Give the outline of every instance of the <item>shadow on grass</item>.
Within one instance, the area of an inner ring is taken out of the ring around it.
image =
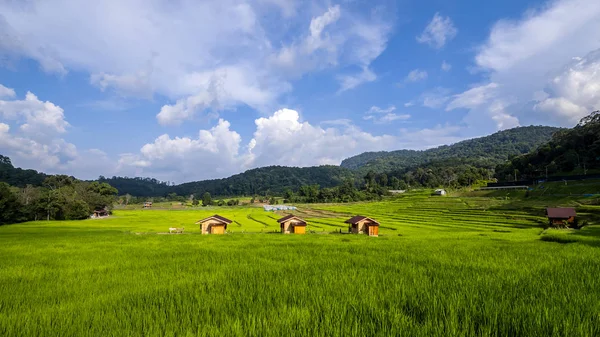
[[[600,226],[588,226],[581,229],[562,232],[557,232],[541,235],[540,240],[548,242],[554,242],[562,244],[575,243],[583,244],[594,247],[600,247]]]

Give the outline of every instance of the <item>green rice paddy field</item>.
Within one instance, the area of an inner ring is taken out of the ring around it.
[[[276,219],[283,214],[266,213],[260,208],[245,207],[186,210],[120,210],[108,219],[79,221],[34,222],[0,227],[0,336],[600,336],[600,228],[594,224],[577,231],[543,230],[543,211],[519,210],[519,201],[479,197],[434,197],[414,195],[373,203],[299,206],[298,214],[308,221],[307,235],[279,235]],[[354,214],[368,215],[381,222],[379,238],[361,235],[333,234],[348,231],[344,220]],[[235,221],[228,226],[229,236],[200,235],[196,221],[215,212]],[[592,220],[600,211],[597,206],[584,206],[578,212]],[[171,227],[185,226],[185,234],[164,234]]]

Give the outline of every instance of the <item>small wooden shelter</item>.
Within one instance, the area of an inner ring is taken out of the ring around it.
[[[307,222],[302,219],[294,215],[290,214],[276,221],[280,224],[281,233],[286,234],[291,234],[289,233],[298,234],[305,234],[306,230]]]
[[[356,234],[367,234],[370,236],[378,236],[379,226],[379,222],[370,218],[363,216],[355,216],[345,221],[345,222],[351,225],[349,229],[350,232]]]
[[[148,201],[146,202],[145,202],[143,207],[146,208],[151,208],[153,203],[149,201]]]
[[[551,225],[561,225],[566,221],[570,224],[574,224],[576,221],[576,212],[574,208],[547,208],[546,213],[547,211],[547,216]]]
[[[101,217],[105,217],[109,215],[108,211],[104,209],[100,209],[102,210],[95,210],[93,213],[92,217],[97,218]]]
[[[225,234],[226,229],[228,224],[232,223],[233,221],[218,215],[214,215],[201,220],[195,223],[200,225],[202,234]]]

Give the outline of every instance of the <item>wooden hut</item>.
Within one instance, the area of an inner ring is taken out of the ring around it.
[[[146,208],[151,208],[153,203],[149,201],[148,201],[146,202],[145,202],[143,207]]]
[[[218,215],[214,215],[201,220],[195,223],[200,225],[202,234],[225,234],[226,228],[227,230],[227,225],[233,221]]]
[[[104,209],[100,209],[102,210],[95,210],[93,213],[92,217],[97,218],[101,217],[105,217],[109,215],[108,211]]]
[[[289,233],[298,234],[305,234],[306,230],[307,222],[302,219],[296,216],[290,214],[276,221],[280,224],[281,233],[286,234],[291,234]]]
[[[550,225],[562,225],[566,220],[570,224],[576,224],[576,212],[574,208],[546,208],[547,215]]]
[[[358,234],[367,234],[370,236],[378,236],[379,226],[379,222],[367,217],[363,216],[355,216],[345,221],[345,222],[351,225],[349,229],[351,233]]]

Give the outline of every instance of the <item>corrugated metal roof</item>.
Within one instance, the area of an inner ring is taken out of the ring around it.
[[[571,217],[575,217],[576,216],[576,212],[574,208],[547,208],[547,216],[550,218],[567,219]]]

